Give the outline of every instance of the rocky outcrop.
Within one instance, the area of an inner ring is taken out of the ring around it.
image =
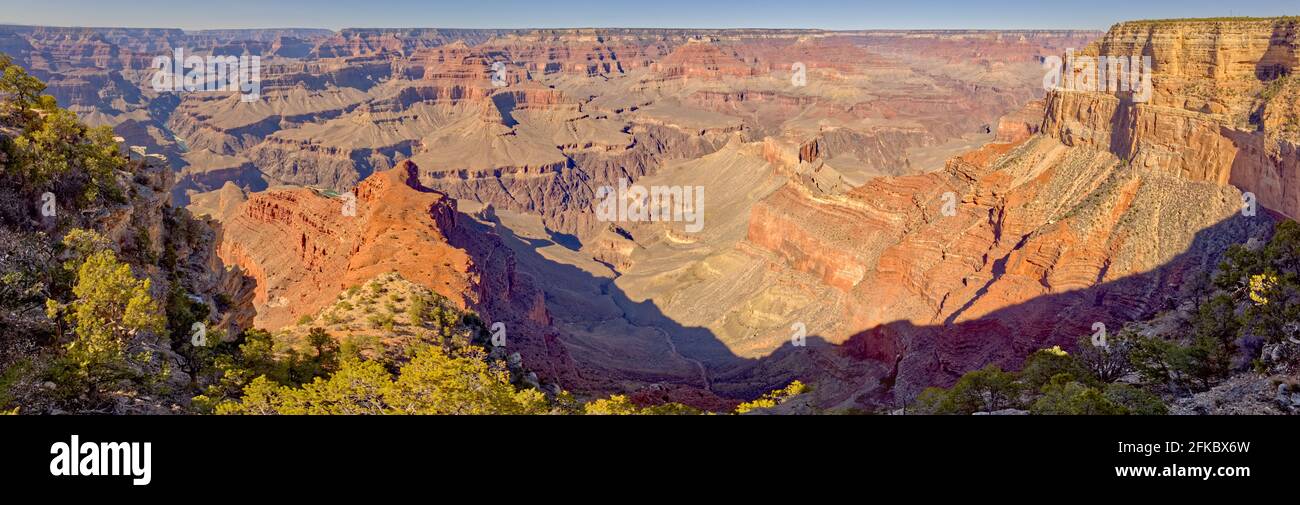
[[[326,33],[287,30],[141,34],[93,28],[84,48],[57,53],[81,66],[60,62],[58,90],[93,117],[150,147],[166,143],[194,209],[223,221],[220,252],[229,272],[255,280],[255,285],[232,283],[225,291],[249,323],[274,329],[318,308],[340,290],[392,269],[518,331],[523,361],[543,375],[572,376],[565,353],[572,352],[601,387],[630,392],[646,386],[644,397],[726,403],[783,386],[804,370],[823,370],[841,381],[818,389],[840,399],[865,396],[861,385],[894,373],[891,357],[909,344],[883,337],[835,356],[780,352],[752,368],[730,365],[764,356],[788,337],[788,315],[804,310],[811,334],[842,343],[877,321],[857,298],[875,282],[876,270],[910,265],[885,253],[921,225],[914,213],[936,179],[890,178],[869,185],[870,197],[854,189],[881,175],[910,175],[940,169],[946,157],[987,139],[998,119],[1039,95],[1040,58],[1091,34],[1084,32],[828,32],[816,30],[674,30],[638,29],[500,30],[365,29]],[[264,55],[261,98],[250,103],[223,93],[153,94],[143,73],[125,68],[132,55],[168,50],[174,42],[221,53],[246,52]],[[701,233],[684,232],[679,223],[605,223],[592,213],[599,187],[648,180],[645,184],[708,186],[708,224]],[[906,281],[918,294],[888,314],[902,317],[940,298],[919,274]],[[501,214],[494,226],[457,217],[453,200],[490,206]],[[548,287],[545,297],[513,266],[502,242]],[[97,69],[101,42],[117,47],[120,70]],[[945,374],[911,364],[903,384],[917,384]],[[357,196],[357,216],[344,217],[341,197],[352,189]],[[794,63],[806,65],[806,84],[789,79]],[[531,232],[515,238],[503,229],[526,221]],[[547,321],[559,313],[562,346]],[[983,182],[999,198],[1012,186]],[[932,252],[913,244],[902,249],[926,258]],[[261,190],[281,183],[315,188]],[[1286,114],[1272,114],[1268,122],[1285,123]],[[943,228],[944,239],[962,231]]]
[[[643,52],[635,41],[621,43],[617,38],[608,36],[603,30],[581,30],[537,30],[526,33],[511,33],[496,37],[486,42],[486,46],[510,55],[510,60],[521,65],[525,71],[539,75],[560,74],[587,77],[618,75],[626,70],[621,58],[633,57],[627,68],[635,68],[639,65],[636,55]]]
[[[287,139],[272,135],[248,151],[252,164],[273,179],[282,183],[345,190],[355,187],[360,181],[374,170],[366,150],[348,150],[336,147],[324,146],[307,140]],[[387,168],[382,160],[379,169]]]
[[[1300,160],[1296,155],[1300,140],[1294,133],[1296,101],[1278,97],[1293,97],[1294,77],[1290,77],[1300,61],[1297,34],[1299,23],[1293,19],[1205,20],[1135,22],[1118,24],[1102,39],[1079,54],[1086,56],[1151,56],[1152,93],[1148,102],[1135,101],[1130,93],[1114,90],[1092,91],[1069,89],[1055,91],[1049,96],[1043,131],[1069,145],[1087,146],[1108,150],[1134,166],[1156,168],[1191,179],[1234,185],[1256,194],[1260,204],[1292,217],[1300,216]]]
[[[729,54],[716,44],[705,40],[693,40],[681,46],[652,65],[652,71],[656,73],[659,79],[669,80],[678,79],[721,79],[725,77],[743,77],[755,75],[754,69],[733,54]]]
[[[884,172],[890,175],[901,175],[909,172],[906,168],[909,149],[936,144],[936,137],[927,130],[920,128],[879,128],[865,132],[842,128],[826,128],[819,132],[816,136],[799,147],[799,162],[804,163],[811,163],[843,156],[850,156],[857,162],[869,169]]]
[[[545,224],[555,230],[583,235],[597,231],[602,227],[591,210],[595,205],[595,193],[600,186],[616,187],[620,179],[633,181],[652,173],[669,160],[694,158],[714,151],[726,143],[725,133],[696,135],[671,127],[650,124],[633,126],[628,130],[632,140],[626,148],[610,150],[587,150],[563,154],[557,150],[549,151],[559,159],[537,165],[527,164],[528,157],[517,161],[505,160],[483,168],[447,170],[456,167],[445,162],[431,164],[431,170],[422,171],[421,180],[429,186],[447,192],[457,198],[471,199],[490,204],[498,208],[540,214]],[[415,160],[420,163],[423,157],[417,156]]]
[[[533,287],[531,278],[516,272],[512,252],[493,234],[464,227],[454,200],[443,193],[428,190],[417,182],[418,167],[408,161],[395,168],[374,174],[358,185],[354,197],[323,194],[306,189],[273,190],[253,195],[233,217],[224,222],[220,256],[227,265],[237,266],[256,280],[256,325],[274,329],[290,324],[303,314],[313,314],[334,301],[339,292],[390,271],[448,298],[459,307],[477,311],[485,321],[506,323],[510,352],[519,352],[530,368],[566,386],[579,380],[553,329],[540,292]]]
[[[873,30],[854,34],[858,40],[878,53],[891,56],[909,54],[951,62],[975,61],[1008,63],[1017,62],[1027,62],[1038,63],[1044,56],[1063,53],[1066,49],[1083,47],[1100,36],[1101,32],[1081,30],[1015,30],[993,31],[955,30],[915,30],[897,31]]]
[[[345,29],[320,42],[312,52],[312,57],[323,58],[351,57],[390,53],[406,55],[419,50],[436,47],[460,41],[470,44],[478,44],[493,36],[510,32],[509,30],[472,30],[423,28],[401,29],[376,28],[372,29]]]
[[[1130,93],[1056,90],[1045,101],[1001,118],[995,143],[949,161],[943,172],[911,177],[879,178],[844,194],[826,194],[803,182],[790,184],[766,198],[752,210],[747,243],[760,247],[778,266],[816,279],[811,285],[833,287],[822,303],[847,306],[841,316],[801,321],[835,346],[802,350],[771,342],[776,351],[738,377],[779,376],[818,363],[819,404],[826,406],[853,404],[896,405],[908,402],[926,385],[948,385],[964,372],[991,363],[1014,370],[1029,351],[1053,345],[1068,346],[1099,322],[1111,328],[1153,315],[1183,294],[1182,280],[1214,268],[1225,246],[1268,235],[1273,218],[1243,215],[1241,190],[1256,192],[1262,205],[1294,216],[1295,161],[1293,101],[1276,97],[1293,94],[1294,20],[1125,22],[1081,54],[1154,55],[1154,89],[1150,102],[1135,103]],[[769,141],[763,153],[772,161],[805,162],[825,157],[823,145],[807,144],[795,154]],[[1252,383],[1224,386],[1223,396],[1248,392],[1265,411],[1275,402]],[[1174,408],[1206,411],[1204,407],[1180,404]],[[839,355],[862,361],[845,365]]]
[[[1035,134],[1039,133],[1043,120],[1045,109],[1045,102],[1041,100],[1035,100],[1030,102],[1023,108],[1000,118],[996,130],[995,142],[1016,143],[1026,140]]]
[[[838,197],[817,196],[797,185],[789,185],[754,208],[748,241],[776,254],[782,267],[808,273],[840,292],[832,303],[848,304],[837,330],[821,332],[824,338],[856,358],[887,365],[886,388],[846,391],[824,400],[831,404],[847,400],[870,403],[909,401],[925,386],[951,383],[960,373],[991,363],[1015,369],[1029,350],[1056,345],[1070,346],[1096,322],[1111,325],[1152,314],[1178,293],[1181,278],[1214,265],[1224,246],[1266,231],[1270,221],[1240,217],[1239,193],[1229,186],[1190,180],[1155,169],[1129,168],[1105,151],[1063,145],[1055,139],[1038,136],[1020,144],[994,144],[950,161],[945,171],[921,176],[874,179],[865,186]],[[1200,201],[1194,209],[1179,202]]]
[[[748,104],[759,103],[776,105],[781,110],[791,113],[795,113],[802,108],[816,103],[817,99],[813,97],[770,91],[753,91],[749,90],[729,91],[701,90],[692,94],[686,99],[691,103],[705,109],[723,112],[739,110],[742,104]]]

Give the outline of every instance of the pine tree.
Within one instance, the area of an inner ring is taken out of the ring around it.
[[[77,282],[73,290],[75,299],[65,307],[51,301],[47,303],[54,318],[63,313],[73,326],[74,339],[67,346],[67,357],[81,372],[83,377],[97,382],[118,371],[125,362],[125,352],[132,338],[143,332],[162,333],[166,325],[159,306],[150,293],[151,281],[137,279],[133,274],[130,266],[119,261],[112,249],[103,249],[88,256],[77,269]]]

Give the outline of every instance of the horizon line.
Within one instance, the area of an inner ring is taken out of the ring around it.
[[[863,31],[887,32],[892,31],[968,31],[991,32],[1027,31],[1058,31],[1103,32],[1108,28],[1053,28],[1049,27],[985,28],[961,28],[955,27],[943,28],[931,27],[875,28],[870,27],[846,29],[839,29],[804,27],[679,27],[657,26],[532,26],[510,27],[459,27],[437,26],[347,26],[339,28],[296,26],[232,27],[200,28],[193,29],[176,26],[133,26],[32,24],[0,22],[0,28],[22,27],[27,28],[58,28],[95,30],[100,29],[155,30],[175,30],[185,32],[224,31],[285,30],[319,30],[337,33],[349,30],[478,30],[518,31],[533,30],[693,30],[722,31],[760,30],[777,31],[781,30],[838,33],[847,33]],[[1130,21],[1116,21],[1112,25]],[[1268,16],[1256,19],[1270,19]]]

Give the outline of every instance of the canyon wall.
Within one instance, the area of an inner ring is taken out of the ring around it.
[[[1296,67],[1300,65],[1300,22],[1293,19],[1209,20],[1127,22],[1116,25],[1106,36],[1079,53],[1086,56],[1151,57],[1153,91],[1148,102],[1135,101],[1133,94],[1114,90],[1093,91],[1061,89],[1049,95],[1043,131],[1067,144],[1106,149],[1134,166],[1161,169],[1185,178],[1234,185],[1256,194],[1261,205],[1291,217],[1300,216],[1300,122],[1296,118],[1298,108]]]
[[[815,304],[846,307],[836,315],[819,317],[810,304],[800,322],[830,346],[790,347],[784,325],[770,332],[771,355],[728,373],[748,379],[789,374],[818,382],[821,405],[900,405],[912,400],[926,386],[951,384],[963,373],[991,363],[1012,370],[1032,351],[1057,344],[1069,350],[1099,322],[1112,330],[1172,308],[1211,273],[1228,245],[1268,237],[1275,217],[1242,213],[1243,191],[1255,192],[1263,206],[1289,216],[1297,216],[1297,156],[1295,19],[1136,22],[1120,24],[1079,55],[1152,55],[1154,75],[1151,101],[1137,104],[1130,93],[1060,89],[999,121],[994,143],[949,160],[942,171],[922,175],[873,178],[860,187],[835,195],[797,178],[753,206],[746,239],[787,281],[822,294]],[[793,155],[766,144],[764,152],[772,162],[820,157],[821,146],[813,144]]]
[[[468,228],[457,213],[454,199],[419,185],[417,167],[408,161],[390,170],[376,173],[357,187],[354,199],[303,189],[281,189],[254,194],[223,222],[219,255],[224,264],[245,272],[255,283],[256,327],[282,328],[333,303],[337,295],[350,287],[362,285],[383,274],[394,272],[451,300],[456,306],[476,311],[487,323],[502,322],[508,326],[508,352],[519,352],[529,367],[547,379],[572,387],[581,387],[572,363],[553,328],[541,294],[530,277],[516,271],[512,252],[494,234]]]
[[[901,31],[576,29],[530,30],[355,29],[332,32],[284,30],[212,32],[0,29],[0,44],[50,74],[57,93],[91,123],[113,125],[127,142],[167,156],[181,177],[173,197],[222,220],[221,259],[255,281],[237,294],[257,311],[251,325],[275,330],[322,309],[341,291],[393,270],[509,327],[510,339],[532,369],[579,391],[588,378],[603,391],[744,399],[820,371],[860,384],[893,373],[905,392],[998,352],[997,341],[968,361],[944,353],[945,367],[909,363],[902,373],[890,358],[925,337],[871,338],[879,346],[846,345],[848,353],[766,357],[786,339],[791,320],[801,320],[822,340],[843,344],[873,326],[953,309],[959,297],[940,275],[996,270],[983,257],[1005,225],[921,230],[938,187],[964,193],[984,172],[960,165],[945,177],[943,160],[993,138],[1023,143],[1037,129],[1023,116],[1007,116],[1041,95],[1039,59],[1101,34],[1069,31]],[[157,93],[138,61],[178,47],[197,54],[255,54],[263,56],[261,96],[249,103],[230,92]],[[679,223],[607,223],[593,213],[598,189],[623,180],[673,187],[708,186],[708,223],[700,234],[684,232]],[[936,253],[963,261],[930,276],[911,263]],[[828,386],[823,391],[841,401],[871,403],[875,393]],[[987,213],[1012,186],[990,179],[980,199]],[[868,290],[901,294],[897,304],[885,307],[863,302]],[[345,216],[339,194],[356,194],[356,216]],[[456,200],[482,212],[457,213]],[[1048,340],[1046,329],[1025,338]],[[904,270],[901,281],[881,276]],[[939,246],[952,236],[966,241]]]

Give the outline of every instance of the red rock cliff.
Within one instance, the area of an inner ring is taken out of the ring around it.
[[[1300,122],[1296,116],[1300,105],[1294,73],[1300,62],[1300,23],[1293,19],[1261,19],[1257,20],[1132,22],[1118,24],[1103,38],[1079,54],[1089,56],[1151,56],[1153,92],[1148,102],[1136,102],[1123,92],[1060,90],[1049,94],[1043,131],[1069,145],[1089,146],[1110,151],[1135,166],[1162,170],[1188,179],[1234,185],[1256,194],[1260,204],[1294,218],[1300,215]]]
[[[477,311],[485,321],[507,323],[507,350],[520,353],[531,369],[570,388],[578,379],[566,351],[558,341],[540,291],[534,287],[532,279],[516,272],[513,254],[495,234],[465,229],[459,221],[455,199],[418,185],[416,165],[406,161],[394,169],[376,173],[357,186],[354,206],[347,196],[329,197],[308,189],[277,189],[253,195],[226,224],[219,253],[224,263],[240,267],[257,281],[256,326],[274,330],[331,304],[340,292],[391,271],[451,299],[458,306]]]

